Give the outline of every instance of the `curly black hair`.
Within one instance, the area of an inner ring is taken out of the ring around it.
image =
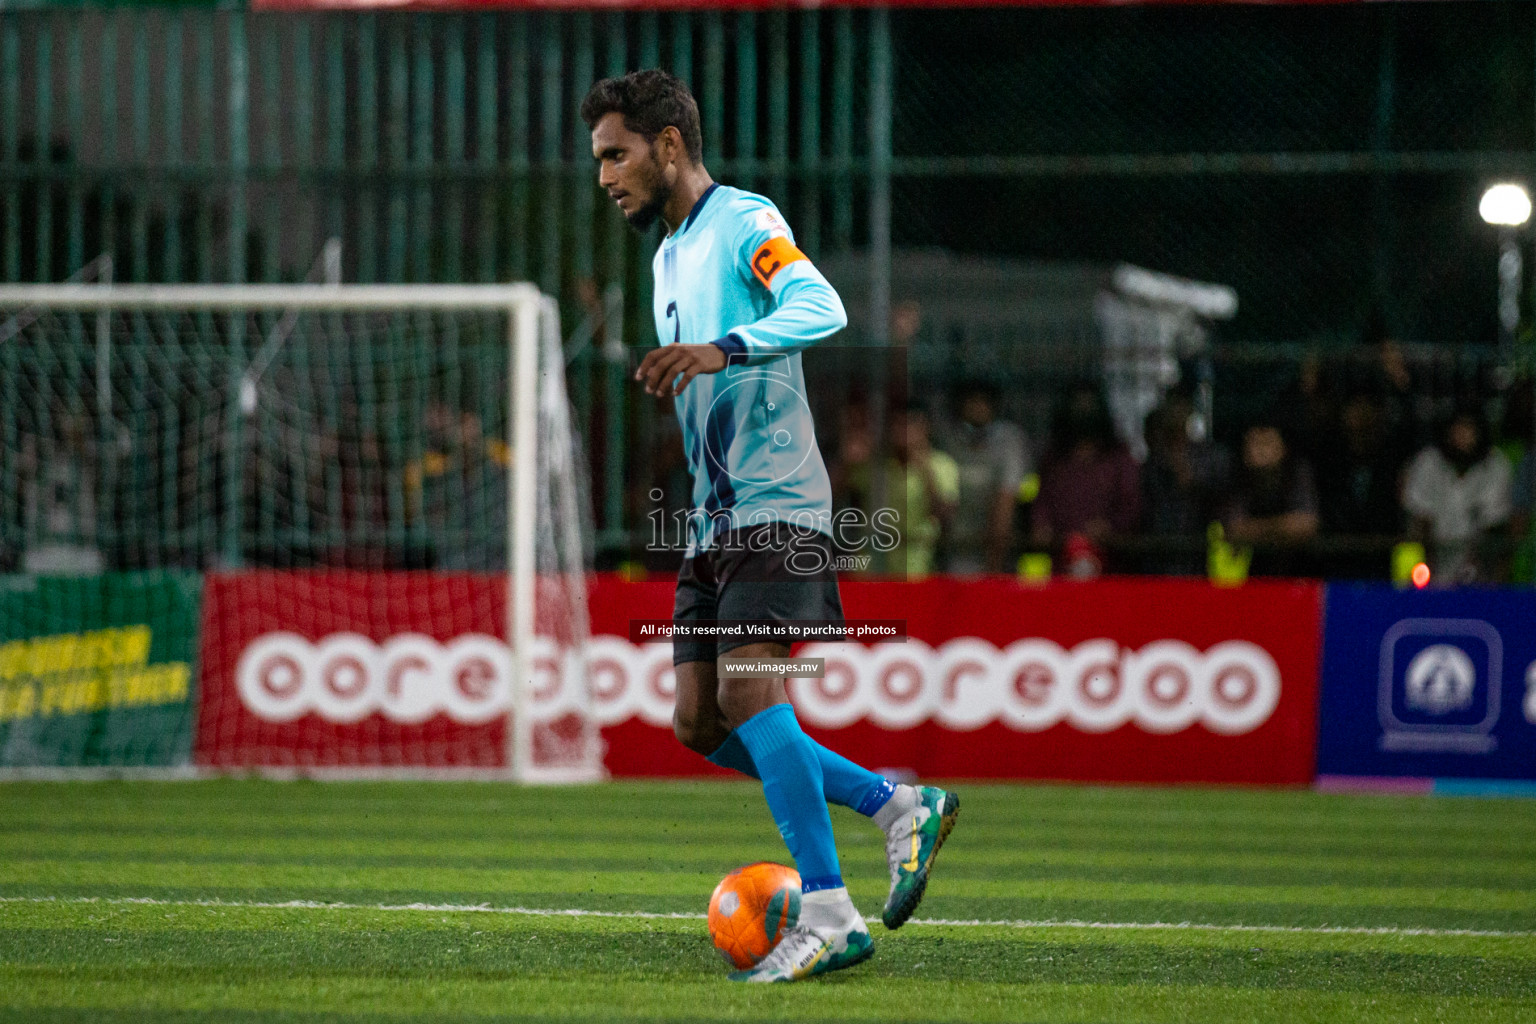
[[[698,106],[687,85],[670,73],[657,69],[648,69],[598,81],[591,89],[581,104],[580,115],[589,128],[593,128],[602,117],[609,113],[621,113],[627,128],[653,142],[667,126],[678,128],[690,160],[696,164],[702,160],[702,137]]]

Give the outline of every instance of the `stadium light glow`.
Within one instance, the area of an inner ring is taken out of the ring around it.
[[[1532,201],[1526,189],[1520,185],[1511,183],[1500,183],[1491,186],[1485,191],[1480,202],[1479,211],[1484,221],[1491,225],[1522,227],[1530,218],[1532,211]]]

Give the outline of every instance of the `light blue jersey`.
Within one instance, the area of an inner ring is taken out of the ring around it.
[[[693,506],[688,534],[688,555],[711,546],[718,530],[775,521],[831,533],[831,491],[806,398],[800,350],[841,330],[848,322],[841,301],[821,273],[794,247],[792,235],[773,203],[761,196],[716,183],[700,198],[684,224],[664,239],[653,260],[655,283],[654,313],[660,344],[716,344],[727,353],[729,366],[719,373],[698,375],[675,401],[693,481]]]

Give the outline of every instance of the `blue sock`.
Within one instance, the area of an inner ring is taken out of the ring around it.
[[[775,822],[800,872],[803,892],[843,887],[823,785],[822,770],[812,742],[803,734],[790,704],[776,704],[750,718],[735,731],[762,777],[764,793]]]
[[[715,764],[739,772],[757,780],[762,779],[753,761],[736,730],[732,730],[721,746],[705,758]]]
[[[812,741],[816,748],[824,780],[824,790],[828,800],[850,808],[867,817],[871,817],[888,802],[895,791],[895,785],[887,779]]]
[[[850,808],[867,817],[872,817],[890,798],[896,788],[889,780],[860,766],[807,737],[815,749],[823,778],[823,793],[827,801]],[[757,779],[761,778],[751,757],[736,731],[732,731],[719,748],[707,758],[711,762]]]

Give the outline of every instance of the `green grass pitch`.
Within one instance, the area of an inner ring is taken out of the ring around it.
[[[1536,1021],[1536,801],[1341,796],[1272,791],[960,785],[964,809],[915,921],[895,934],[874,923],[876,958],[859,968],[795,986],[729,984],[701,918],[715,880],[744,861],[787,858],[755,785],[659,783],[528,790],[494,783],[320,783],[229,780],[202,782],[13,783],[0,785],[0,1019],[9,1021],[310,1022],[489,1020],[1211,1022]],[[887,886],[879,835],[869,822],[835,809],[843,868],[862,911],[877,917]]]

